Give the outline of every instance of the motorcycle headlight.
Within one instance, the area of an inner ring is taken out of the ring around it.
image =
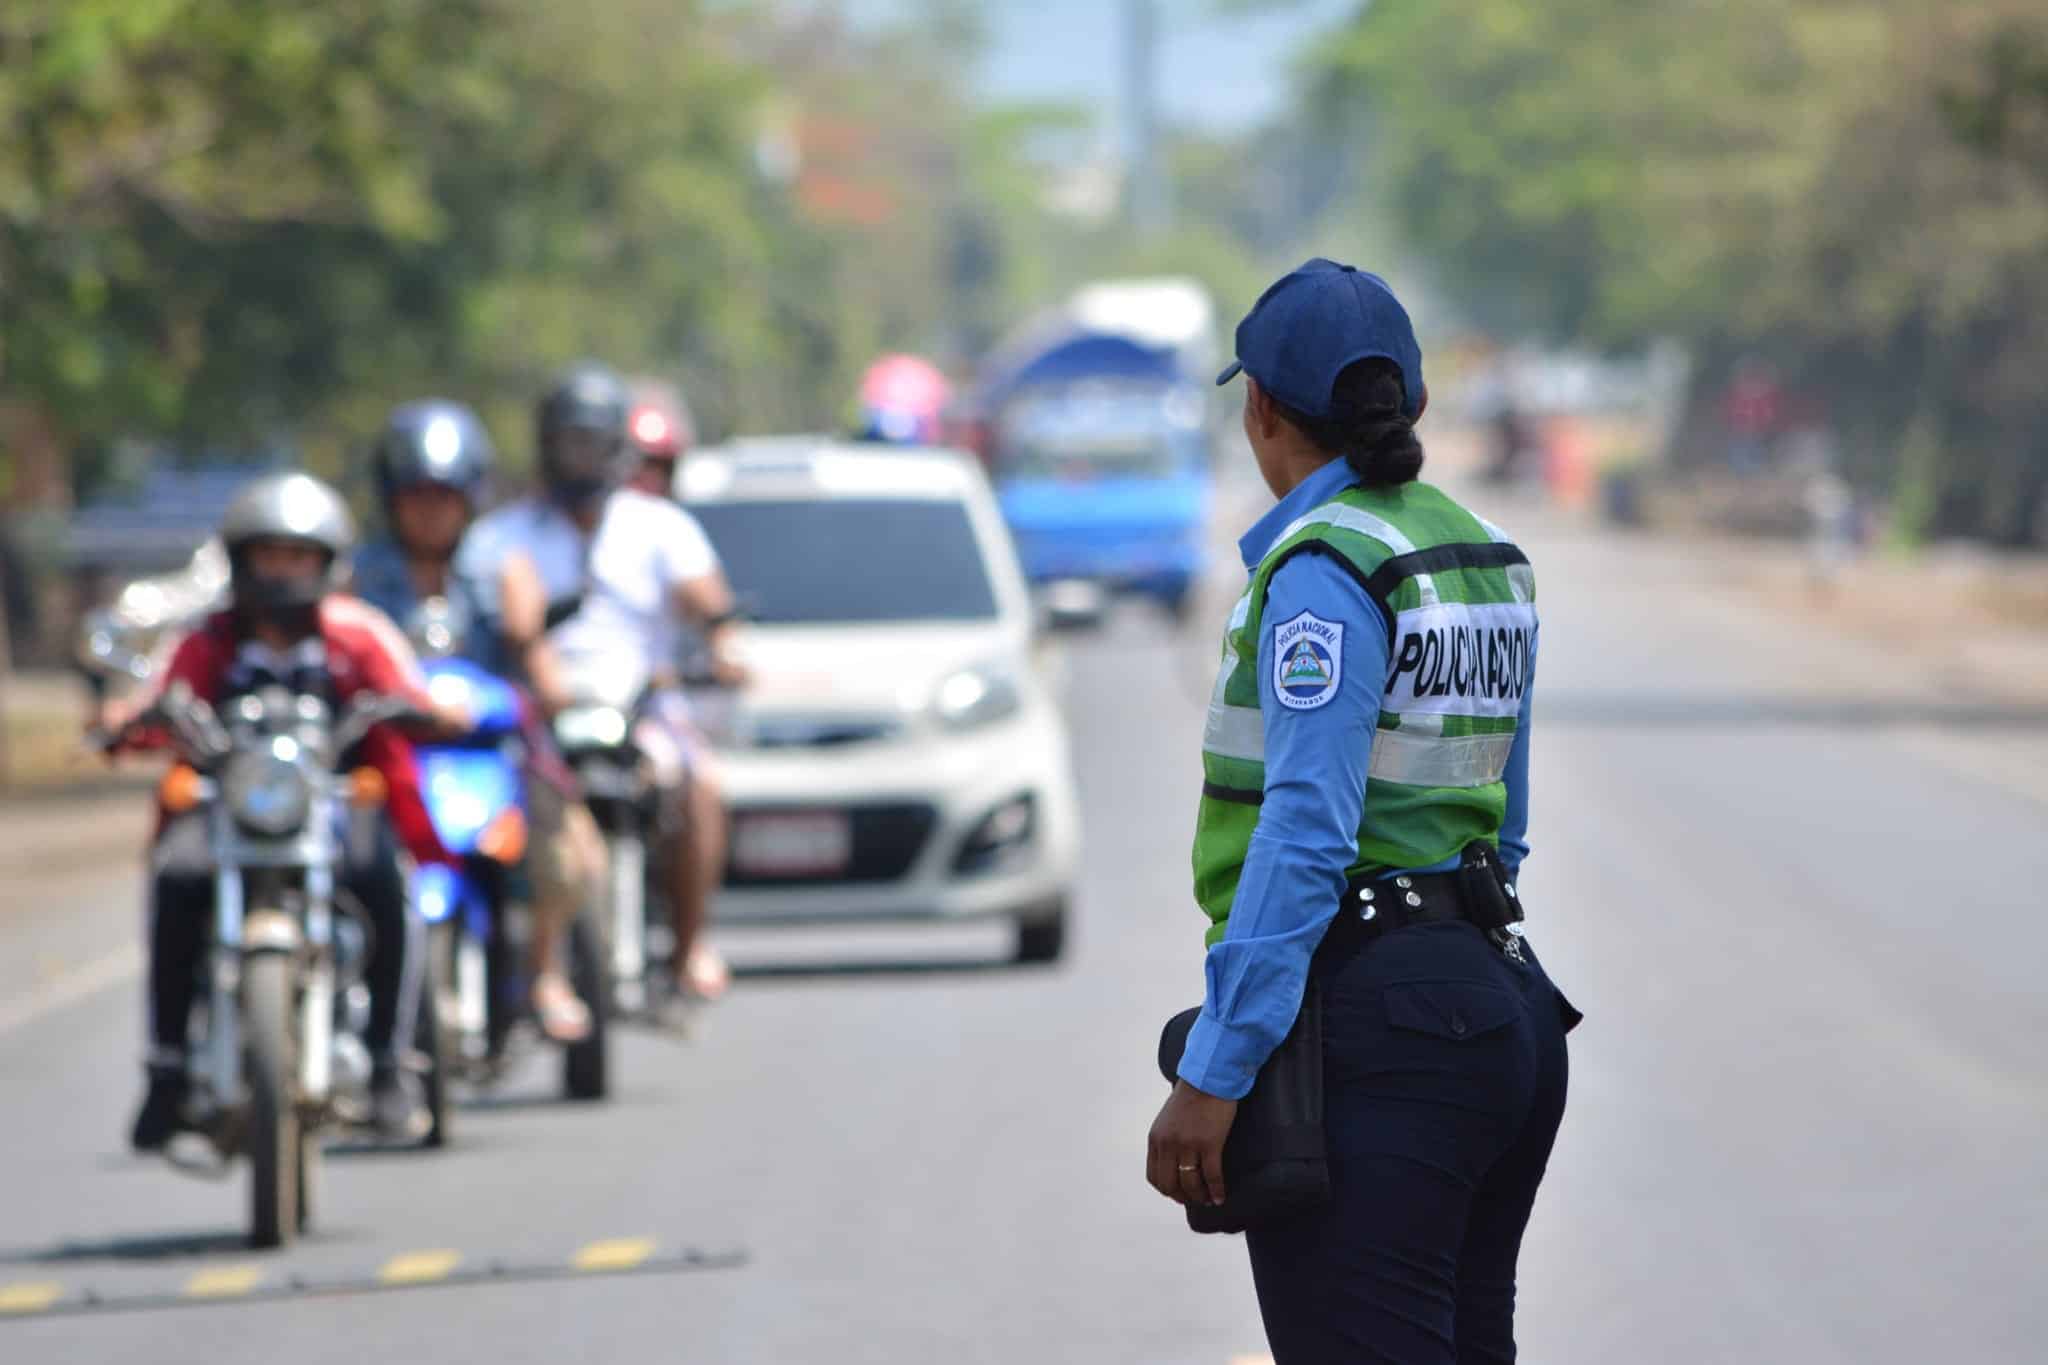
[[[931,695],[931,712],[941,724],[954,729],[971,729],[1014,715],[1022,708],[1022,693],[1016,679],[1007,669],[993,665],[982,665],[960,670],[942,679]]]
[[[457,674],[437,671],[429,677],[428,690],[434,701],[442,706],[461,711],[473,713],[476,708],[473,699],[474,690],[467,679]]]
[[[313,793],[310,782],[296,760],[299,748],[294,740],[279,737],[266,749],[247,751],[232,758],[222,778],[222,791],[232,818],[247,831],[263,837],[283,837],[303,828],[310,813]]]
[[[582,707],[565,710],[555,718],[555,731],[558,742],[564,750],[612,749],[624,744],[631,727],[625,712],[609,707]]]

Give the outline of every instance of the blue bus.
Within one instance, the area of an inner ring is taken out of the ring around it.
[[[1131,337],[1077,329],[1050,338],[1004,371],[985,377],[981,391],[988,469],[1027,574],[1057,624],[1082,624],[1099,618],[1113,595],[1127,593],[1150,598],[1178,616],[1186,610],[1205,566],[1214,488],[1206,392],[1172,348],[1149,346]]]

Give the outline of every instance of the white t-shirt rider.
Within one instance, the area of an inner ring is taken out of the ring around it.
[[[496,568],[510,549],[523,550],[535,565],[551,607],[580,596],[581,607],[550,630],[549,639],[567,666],[600,659],[610,664],[632,663],[637,687],[656,672],[676,669],[683,631],[675,603],[679,585],[719,571],[719,558],[697,520],[676,503],[624,487],[609,494],[594,533],[587,537],[561,507],[540,496],[512,502],[479,520],[465,537],[459,560],[481,582],[496,582]]]

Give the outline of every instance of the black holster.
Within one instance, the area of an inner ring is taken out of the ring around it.
[[[1331,1198],[1324,1120],[1324,1064],[1320,988],[1311,974],[1295,1024],[1258,1073],[1251,1090],[1241,1101],[1223,1153],[1226,1199],[1222,1205],[1185,1205],[1189,1229],[1198,1233],[1237,1233],[1254,1224],[1312,1210]],[[1168,1083],[1175,1082],[1190,1030],[1201,1011],[1198,1006],[1173,1015],[1160,1037],[1159,1066]]]
[[[1331,1194],[1324,1123],[1325,1105],[1320,989],[1312,966],[1305,987],[1302,1008],[1291,1030],[1261,1069],[1238,1110],[1223,1155],[1226,1201],[1221,1206],[1186,1205],[1188,1226],[1198,1233],[1239,1232],[1254,1224],[1311,1210],[1327,1202]],[[1449,872],[1413,875],[1397,884],[1431,894],[1437,904],[1424,913],[1431,917],[1464,919],[1491,935],[1524,918],[1511,878],[1493,846],[1477,840],[1462,851],[1460,866]],[[1167,1022],[1159,1044],[1159,1066],[1168,1083],[1174,1083],[1190,1031],[1200,1012],[1199,1007],[1182,1011]],[[1366,931],[1340,907],[1338,918],[1347,933],[1384,932],[1411,920],[1389,893],[1386,914],[1375,917]],[[1362,880],[1346,888],[1343,905],[1354,905],[1359,887],[1386,885]]]

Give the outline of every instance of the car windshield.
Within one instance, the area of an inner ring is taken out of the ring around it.
[[[1153,388],[1116,388],[1053,391],[1014,400],[998,424],[994,468],[1001,478],[1039,478],[1164,477],[1199,461],[1198,405],[1191,419],[1180,395]]]
[[[720,555],[732,586],[749,618],[765,624],[800,624],[992,620],[998,613],[994,590],[965,506],[956,502],[925,499],[833,499],[716,502],[691,507]]]

